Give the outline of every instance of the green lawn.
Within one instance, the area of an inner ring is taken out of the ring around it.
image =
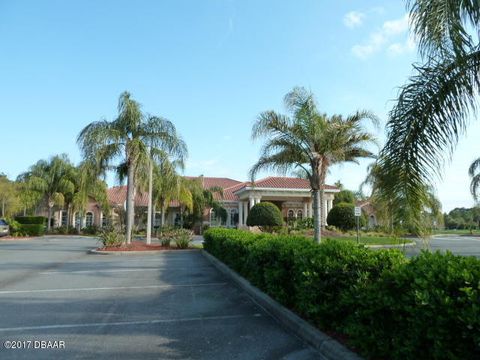
[[[413,241],[410,239],[397,238],[389,237],[378,237],[372,236],[364,237],[360,236],[359,243],[367,245],[401,245],[410,243]],[[356,242],[357,238],[353,236],[344,236],[340,237],[330,237],[330,239],[341,241],[345,241]]]

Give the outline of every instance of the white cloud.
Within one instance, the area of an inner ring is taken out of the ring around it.
[[[415,50],[416,44],[413,38],[413,37],[410,36],[404,43],[398,42],[392,44],[388,46],[387,51],[387,53],[391,56],[398,56],[402,55],[406,53],[412,52]]]
[[[387,53],[391,56],[397,56],[409,52],[414,51],[415,47],[415,40],[410,36],[404,41],[400,41],[399,36],[400,37],[408,32],[409,20],[409,16],[406,15],[401,18],[387,21],[385,21],[380,29],[370,34],[368,41],[362,44],[357,44],[353,46],[351,50],[354,56],[364,60],[376,53],[382,51],[386,46]]]
[[[382,25],[383,32],[387,35],[394,35],[401,34],[407,31],[408,29],[409,22],[409,18],[408,14],[402,18],[394,20],[384,22],[383,27]]]
[[[344,25],[348,27],[349,28],[353,28],[361,26],[365,17],[365,14],[357,11],[351,11],[344,16],[343,21]]]

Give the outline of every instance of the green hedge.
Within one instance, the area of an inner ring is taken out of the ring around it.
[[[18,227],[17,233],[24,235],[31,236],[40,236],[44,235],[45,231],[45,226],[42,224],[20,224],[19,229]]]
[[[19,217],[15,217],[15,220],[21,224],[40,224],[45,225],[46,221],[46,218],[42,216],[17,216]]]
[[[321,329],[346,334],[350,344],[366,357],[396,359],[467,359],[480,358],[480,260],[447,254],[424,252],[409,262],[398,250],[387,250],[373,251],[357,245],[336,240],[327,240],[319,245],[304,237],[257,235],[243,231],[217,228],[208,230],[204,235],[205,239],[204,248],[271,296]]]

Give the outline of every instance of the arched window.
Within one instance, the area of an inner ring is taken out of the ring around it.
[[[303,217],[303,212],[302,210],[298,210],[297,213],[297,219],[301,220]]]
[[[80,216],[79,212],[75,212],[74,215],[74,223],[76,228],[78,228],[79,225],[80,227]]]
[[[61,226],[67,226],[68,224],[68,212],[66,210],[62,210],[61,215]]]
[[[86,215],[86,224],[84,224],[88,227],[90,227],[94,225],[94,220],[93,213],[91,212],[87,212]]]
[[[287,218],[289,219],[293,219],[295,218],[295,214],[294,210],[290,209],[289,211],[288,209],[288,213]]]
[[[236,209],[231,209],[230,212],[230,225],[232,226],[236,226],[238,222],[238,210]]]

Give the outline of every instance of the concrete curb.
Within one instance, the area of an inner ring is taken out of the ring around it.
[[[178,252],[182,252],[199,251],[199,249],[192,249],[170,250],[159,250],[137,251],[107,251],[99,250],[95,249],[91,249],[87,252],[90,254],[97,255],[107,255],[120,256],[125,255],[123,256],[134,255],[156,255],[162,253]]]
[[[324,359],[331,360],[361,360],[363,359],[335,340],[317,329],[301,318],[261,291],[216,258],[203,250],[202,253],[218,270],[228,277],[239,287],[248,293],[251,298],[285,327],[316,349]]]

